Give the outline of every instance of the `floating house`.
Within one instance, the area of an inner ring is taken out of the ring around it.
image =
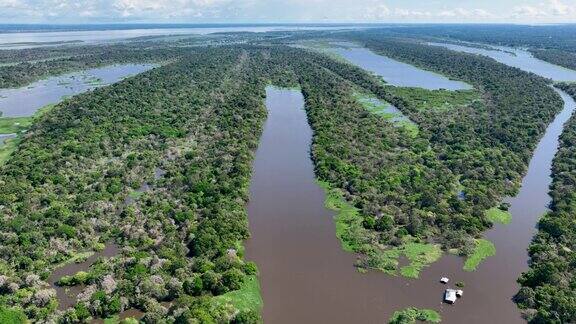
[[[457,299],[457,291],[453,289],[446,289],[444,296],[444,302],[451,304],[454,304]]]
[[[449,278],[445,277],[442,277],[440,280],[441,283],[446,284],[449,282]]]

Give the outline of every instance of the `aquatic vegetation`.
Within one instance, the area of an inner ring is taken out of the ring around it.
[[[0,134],[5,134],[18,133],[29,128],[32,123],[31,118],[25,117],[0,117]]]
[[[425,111],[430,110],[439,111],[457,109],[464,107],[472,106],[474,104],[482,102],[480,95],[476,90],[458,90],[454,91],[446,90],[430,90],[419,88],[389,87],[388,90],[405,101],[407,105],[421,111]]]
[[[27,117],[0,117],[0,134],[13,133],[18,135],[14,138],[6,139],[0,147],[0,166],[6,161],[7,161],[19,144],[21,140],[22,132],[26,131],[36,121],[44,114],[54,108],[55,105],[47,105],[36,112],[33,116]]]
[[[429,309],[419,309],[414,307],[410,307],[393,313],[388,323],[393,324],[410,324],[418,322],[422,322],[437,323],[441,322],[441,317],[436,311]]]
[[[379,99],[372,95],[361,93],[355,93],[354,96],[362,105],[366,109],[371,112],[383,117],[384,118],[391,121],[393,124],[406,130],[414,137],[418,135],[418,125],[413,122],[408,118],[403,115],[398,109],[394,107],[390,104]]]
[[[466,260],[463,268],[467,271],[472,271],[476,270],[483,260],[487,258],[496,254],[496,249],[495,245],[491,242],[485,239],[476,239],[476,245],[474,249],[472,254],[468,256]]]
[[[510,223],[512,218],[512,216],[510,212],[506,210],[503,210],[497,207],[494,207],[486,211],[486,218],[493,223],[498,223],[506,225]]]
[[[19,138],[9,138],[4,140],[2,145],[0,145],[0,165],[1,165],[6,161],[7,161],[12,153],[16,148],[20,142]]]

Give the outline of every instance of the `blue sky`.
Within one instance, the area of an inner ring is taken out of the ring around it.
[[[492,22],[541,23],[576,22],[576,0],[0,0],[0,23],[86,23],[109,22],[172,22],[176,23],[187,22]]]

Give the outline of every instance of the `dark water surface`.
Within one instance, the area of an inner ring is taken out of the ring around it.
[[[523,323],[520,312],[511,299],[518,289],[516,281],[521,272],[527,270],[527,248],[535,231],[536,222],[546,210],[549,203],[550,166],[558,147],[558,139],[566,122],[576,108],[576,103],[566,94],[556,89],[565,101],[564,109],[556,117],[537,146],[518,195],[507,200],[511,203],[512,222],[508,225],[496,225],[484,235],[496,245],[497,253],[483,262],[474,273],[462,270],[464,259],[447,254],[421,273],[420,279],[414,280],[389,276],[378,272],[358,273],[353,266],[356,257],[342,250],[336,237],[333,213],[324,208],[324,192],[316,185],[312,162],[309,155],[312,132],[307,122],[302,95],[297,91],[268,88],[266,102],[269,113],[253,167],[254,172],[251,185],[251,198],[248,209],[252,237],[247,243],[246,256],[259,264],[264,307],[263,314],[266,323],[386,323],[393,311],[412,306],[435,309],[441,313],[444,323]],[[464,295],[455,305],[442,304],[442,294],[447,286],[452,287],[458,281],[465,282]],[[448,276],[452,281],[446,286],[437,283],[441,276]]]
[[[117,82],[125,78],[151,69],[154,65],[146,64],[127,64],[123,65],[115,65],[62,75],[45,79],[24,87],[11,89],[0,89],[0,111],[3,117],[18,117],[31,116],[39,109],[47,105],[58,103],[65,97],[77,94],[102,86]]]
[[[84,285],[80,285],[69,287],[63,287],[56,285],[57,281],[64,276],[68,276],[73,275],[80,271],[87,271],[92,264],[100,257],[108,258],[117,255],[119,251],[119,247],[113,243],[108,243],[104,250],[95,253],[82,262],[78,263],[71,263],[58,268],[54,270],[47,280],[51,287],[56,290],[58,302],[58,310],[64,310],[75,305],[76,304],[77,296],[85,287]]]

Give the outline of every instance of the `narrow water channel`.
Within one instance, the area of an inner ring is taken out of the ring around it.
[[[438,283],[438,274],[431,279],[415,281],[374,272],[360,274],[354,266],[356,256],[342,250],[335,234],[334,213],[324,208],[324,191],[316,184],[313,165],[309,155],[312,133],[307,121],[302,94],[295,90],[285,90],[269,87],[267,91],[266,105],[268,109],[268,117],[253,166],[253,172],[248,210],[252,238],[246,242],[246,257],[259,265],[261,289],[264,302],[263,317],[266,323],[385,323],[393,311],[409,306],[440,308],[444,286]]]

